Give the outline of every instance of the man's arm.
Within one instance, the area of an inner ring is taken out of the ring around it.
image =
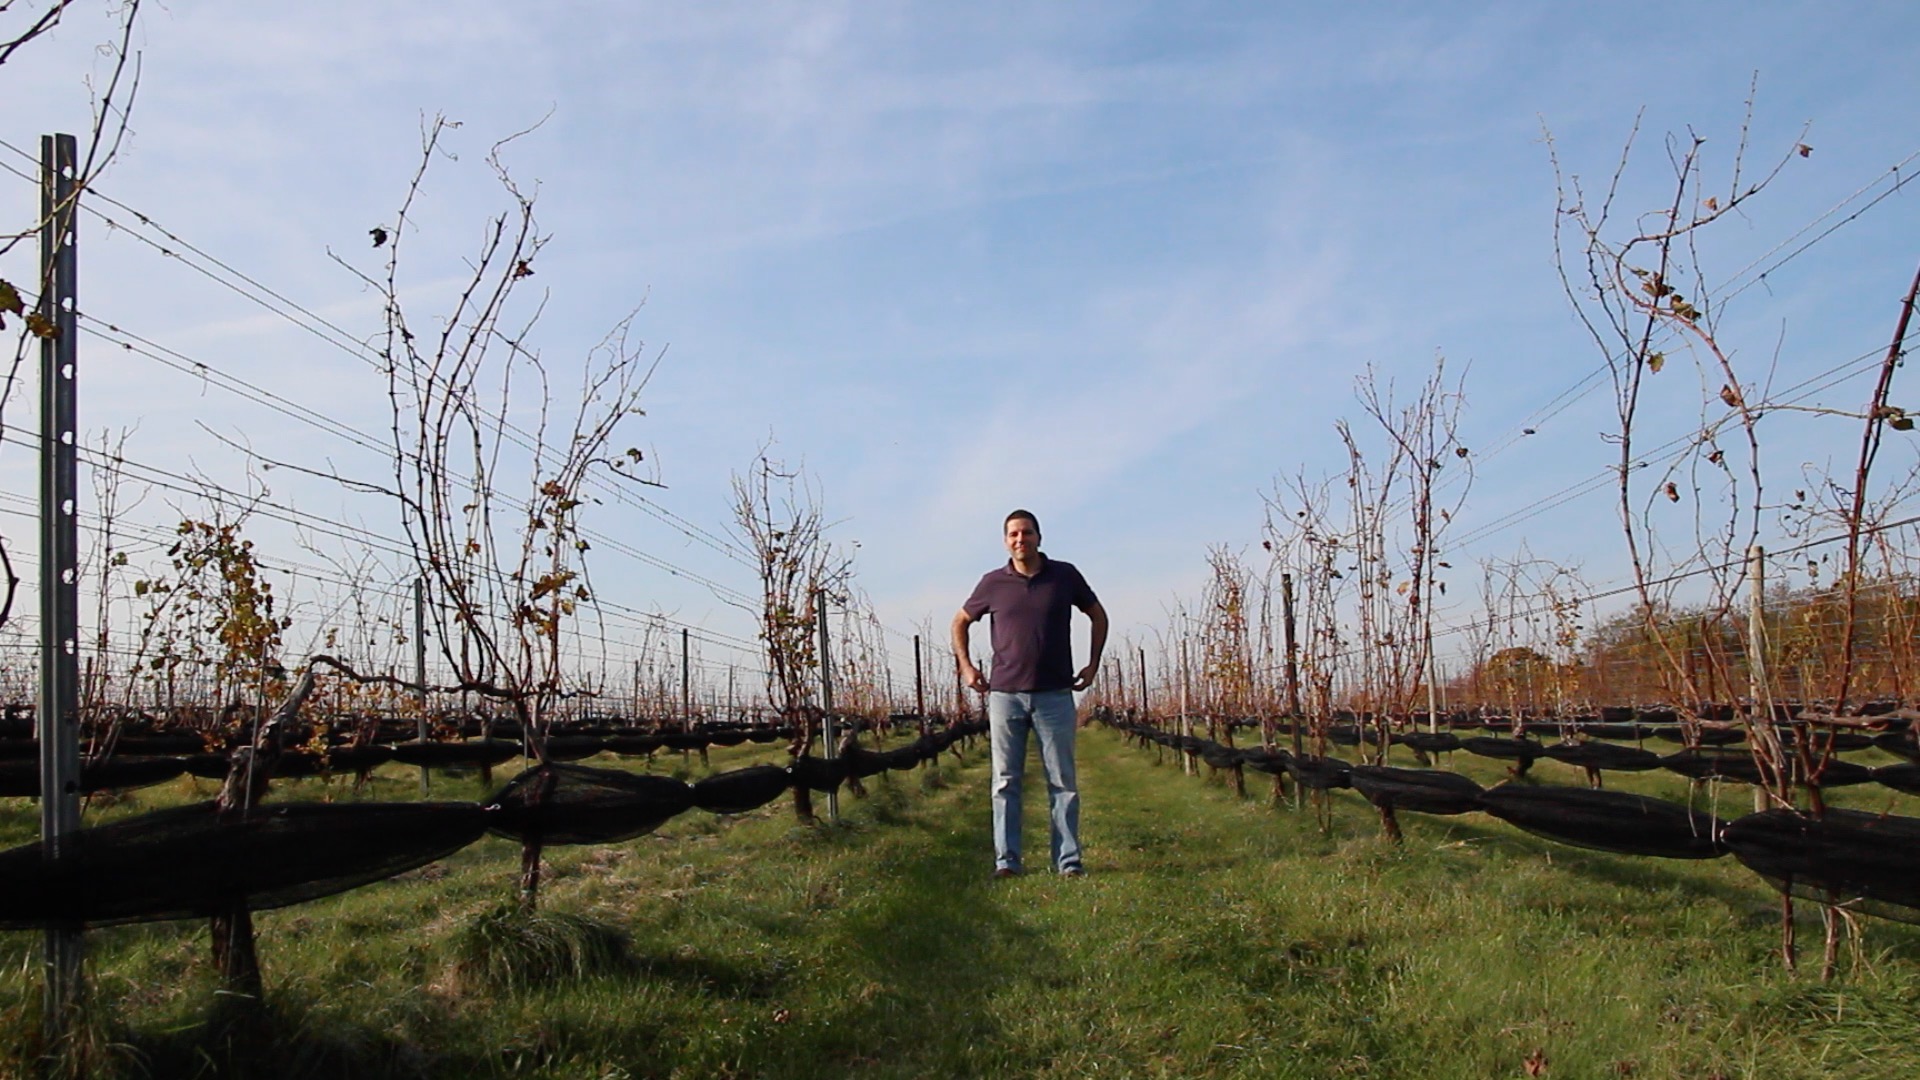
[[[1085,610],[1091,622],[1090,662],[1075,676],[1073,687],[1076,691],[1088,689],[1096,677],[1108,636],[1109,618],[1102,605],[1097,601]]]
[[[988,683],[974,663],[970,654],[970,627],[977,620],[963,608],[956,613],[951,624],[951,642],[962,683],[970,688],[983,693],[988,690]]]

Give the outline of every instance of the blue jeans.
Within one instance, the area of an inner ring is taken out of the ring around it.
[[[1027,737],[1030,730],[1037,735],[1048,788],[1052,865],[1058,873],[1081,868],[1081,849],[1078,835],[1079,803],[1074,755],[1076,712],[1071,690],[1032,693],[992,691],[988,696],[992,765],[991,797],[996,868],[1021,870],[1022,785],[1027,753]]]

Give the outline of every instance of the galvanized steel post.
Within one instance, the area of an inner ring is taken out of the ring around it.
[[[35,721],[40,748],[41,830],[44,857],[54,861],[65,855],[66,837],[79,829],[77,457],[77,148],[72,135],[42,136],[41,247],[42,277],[38,312],[50,332],[40,340],[41,427],[40,467],[40,692]],[[79,928],[48,930],[45,937],[45,1025],[50,1044],[64,1035],[82,998],[82,937]]]

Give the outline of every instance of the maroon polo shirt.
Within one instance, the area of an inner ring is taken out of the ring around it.
[[[1075,673],[1072,661],[1070,625],[1072,608],[1088,611],[1099,601],[1074,565],[1044,556],[1039,572],[1030,579],[1018,573],[1011,562],[983,576],[962,609],[975,620],[991,614],[992,655],[990,689],[1008,692],[1039,692],[1071,689]]]

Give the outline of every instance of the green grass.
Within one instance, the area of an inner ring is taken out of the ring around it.
[[[490,837],[429,868],[328,900],[255,916],[270,998],[262,1042],[222,1045],[207,1030],[215,990],[203,924],[158,924],[90,932],[90,1059],[98,1075],[334,1077],[1458,1077],[1526,1077],[1529,1058],[1550,1077],[1893,1077],[1920,1072],[1920,928],[1871,920],[1835,983],[1818,982],[1819,920],[1802,911],[1802,974],[1780,970],[1777,897],[1732,859],[1687,863],[1608,855],[1540,841],[1480,814],[1443,819],[1403,813],[1404,844],[1385,842],[1371,807],[1353,793],[1336,793],[1325,832],[1313,813],[1269,805],[1270,781],[1250,774],[1248,799],[1096,728],[1080,744],[1088,878],[991,880],[984,744],[934,770],[876,776],[864,801],[842,794],[840,825],[797,827],[786,803],[731,819],[690,811],[653,835],[618,846],[550,850],[538,925],[514,917],[518,846]],[[0,938],[0,1074],[29,1075],[38,1022],[38,934]],[[417,773],[389,769],[369,792],[302,780],[277,798],[414,798]],[[113,816],[206,795],[185,781],[123,799]],[[1667,775],[1609,776],[1610,786],[1684,798],[1684,782]],[[1878,789],[1849,789],[1843,802],[1916,814],[1916,802]],[[0,810],[0,836],[30,839],[36,810],[24,802]],[[1044,787],[1029,790],[1028,850],[1045,852]],[[1458,754],[1450,765],[1493,783],[1502,765]],[[436,781],[433,798],[481,797],[477,781]],[[764,749],[715,752],[715,769],[767,759]],[[1543,760],[1534,771],[1550,782],[1579,783],[1579,773]],[[1744,788],[1718,794],[1731,815],[1748,806]]]

